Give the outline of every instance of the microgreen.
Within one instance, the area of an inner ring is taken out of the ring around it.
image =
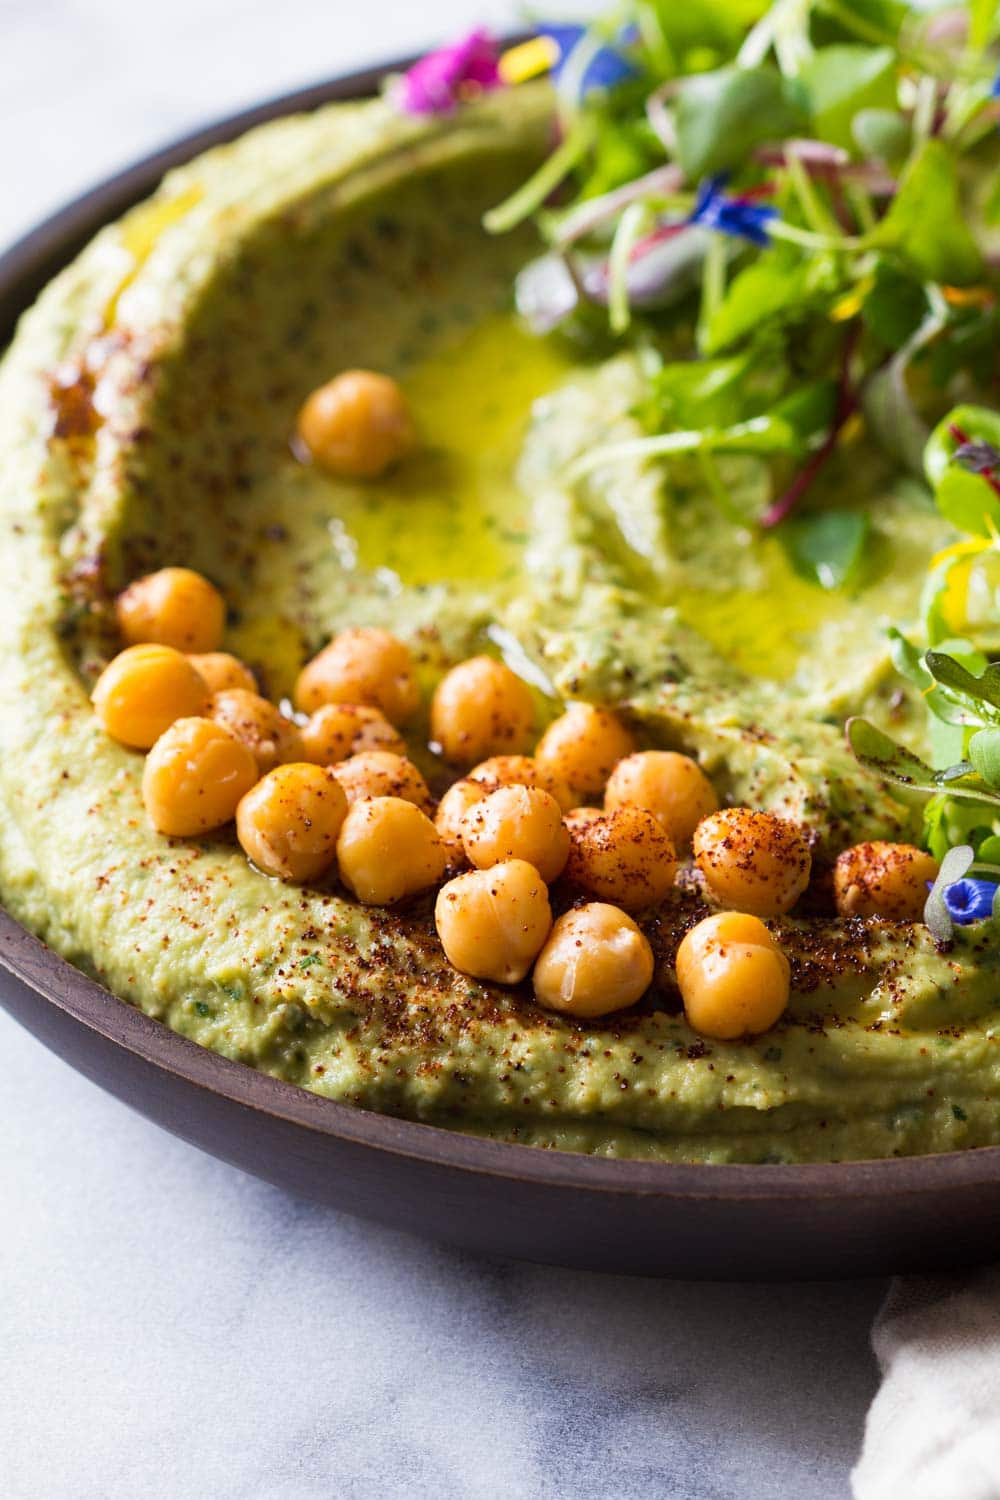
[[[939,942],[949,942],[953,932],[953,914],[946,900],[948,892],[961,882],[974,862],[974,851],[970,846],[962,845],[949,850],[941,862],[938,875],[929,893],[924,910],[924,920],[933,937]]]
[[[862,574],[866,547],[871,531],[870,515],[865,511],[828,508],[804,517],[793,517],[782,531],[783,540],[798,571],[828,590],[841,589],[855,585]]]
[[[923,10],[895,0],[691,0],[624,0],[587,27],[541,24],[526,77],[550,60],[559,133],[551,154],[523,186],[485,217],[489,231],[500,234],[533,217],[554,258],[540,256],[519,278],[517,300],[535,331],[591,331],[603,310],[611,340],[638,339],[670,365],[732,356],[782,373],[770,392],[778,404],[800,386],[827,381],[839,391],[825,427],[802,446],[800,432],[763,404],[758,384],[737,390],[724,415],[706,405],[703,417],[674,411],[655,382],[641,406],[646,457],[668,461],[677,452],[709,455],[753,432],[772,469],[778,498],[760,519],[765,526],[784,525],[809,496],[815,479],[840,446],[848,417],[862,409],[869,434],[895,462],[917,473],[925,442],[954,388],[985,397],[995,391],[995,349],[1000,332],[994,227],[1000,220],[1000,190],[994,187],[1000,142],[994,129],[997,25],[991,0],[969,0],[968,40],[935,30]],[[994,470],[975,433],[935,490],[943,515],[964,529],[1000,523],[1000,490],[983,504]],[[788,546],[802,568],[824,586],[851,587],[862,522],[808,519]],[[838,325],[854,328],[846,365]],[[500,58],[500,80],[520,76]]]

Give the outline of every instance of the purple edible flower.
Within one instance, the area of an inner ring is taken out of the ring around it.
[[[945,887],[942,894],[945,906],[952,921],[958,925],[967,925],[991,917],[993,910],[993,903],[998,887],[997,883],[983,879],[964,878]]]
[[[486,29],[478,28],[451,45],[439,49],[422,58],[397,80],[393,93],[393,101],[404,112],[417,115],[443,114],[450,113],[469,91],[494,89],[500,85],[498,70],[499,49],[496,42]]]
[[[990,92],[992,97],[996,98],[1000,98],[1000,71],[999,69],[994,78]]]
[[[596,52],[587,66],[580,82],[580,97],[595,89],[609,89],[628,78],[635,76],[636,71],[632,64],[615,48],[605,45]],[[551,70],[552,77],[558,79],[575,47],[587,33],[587,28],[581,25],[542,24],[538,28],[538,35],[548,38],[557,46],[559,55]],[[621,33],[621,41],[628,42],[634,38],[634,29],[628,28]]]
[[[727,196],[724,191],[726,177],[719,175],[704,179],[699,187],[695,205],[689,217],[690,223],[745,239],[759,246],[766,246],[771,242],[767,224],[778,217],[777,211],[772,205],[758,202],[746,197]]]

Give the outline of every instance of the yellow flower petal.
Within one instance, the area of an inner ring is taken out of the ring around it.
[[[503,53],[498,62],[498,71],[501,81],[507,85],[514,85],[545,74],[559,61],[560,51],[557,42],[552,37],[540,36],[514,47]]]

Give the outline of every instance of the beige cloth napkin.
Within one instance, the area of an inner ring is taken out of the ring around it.
[[[910,1277],[895,1280],[874,1325],[872,1342],[882,1373],[882,1384],[868,1414],[862,1452],[852,1476],[854,1500],[1000,1500],[1000,1269],[990,1269],[957,1277]]]

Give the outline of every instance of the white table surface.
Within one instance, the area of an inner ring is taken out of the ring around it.
[[[5,1500],[527,1500],[836,1500],[848,1494],[848,1475],[876,1379],[866,1337],[883,1285],[717,1286],[611,1278],[474,1259],[299,1202],[168,1137],[73,1073],[0,1013],[0,1495]],[[0,0],[0,246],[90,181],[206,119],[330,74],[445,37],[475,20],[516,21],[515,9],[496,0],[284,0],[279,5],[237,0]]]

